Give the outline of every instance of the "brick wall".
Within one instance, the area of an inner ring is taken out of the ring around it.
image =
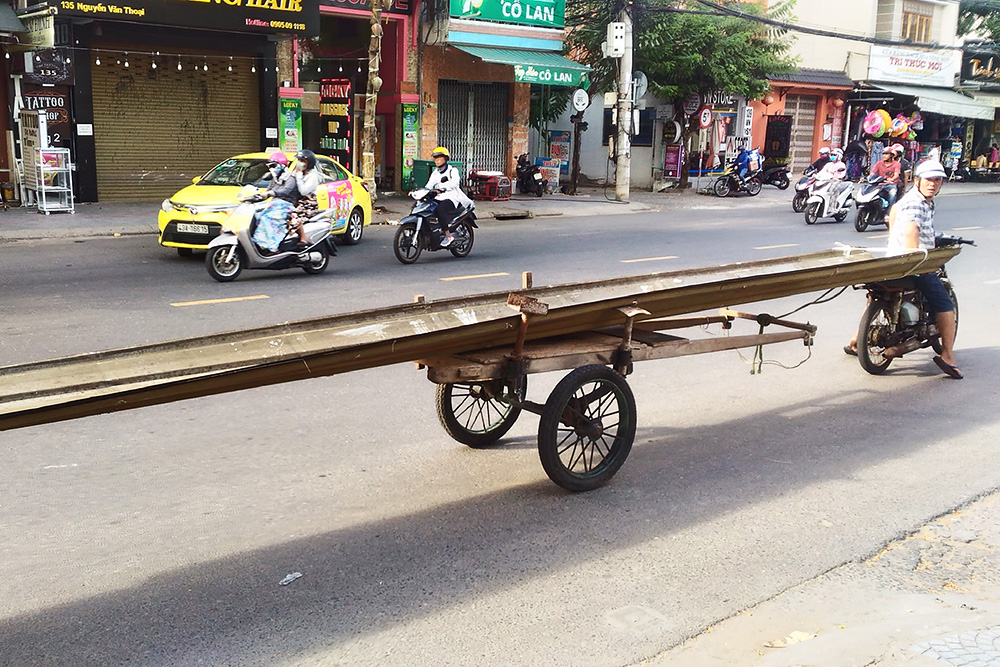
[[[454,47],[427,46],[423,50],[421,69],[422,113],[420,120],[420,157],[429,160],[431,151],[437,146],[438,104],[438,79],[447,79],[472,82],[504,82],[510,84],[508,139],[510,145],[507,156],[507,173],[513,173],[517,155],[528,151],[528,128],[530,104],[530,84],[514,82],[514,74],[511,66],[481,62],[472,56]]]

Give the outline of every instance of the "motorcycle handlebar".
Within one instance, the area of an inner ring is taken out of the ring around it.
[[[939,235],[935,237],[935,247],[942,247],[954,245],[967,245],[976,246],[975,242],[972,240],[965,239],[961,237]]]

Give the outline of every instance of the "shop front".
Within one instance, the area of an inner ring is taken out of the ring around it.
[[[16,109],[46,109],[49,119],[49,145],[69,147],[75,168],[77,201],[158,199],[170,195],[228,156],[277,145],[277,92],[280,73],[276,58],[275,39],[318,31],[319,15],[316,3],[275,3],[241,6],[224,3],[191,3],[181,12],[153,0],[131,0],[127,6],[62,2],[56,18],[54,48],[25,53],[22,67],[15,71]]]
[[[971,88],[973,99],[983,104],[994,108],[994,115],[990,118],[977,118],[972,125],[971,131],[967,131],[965,148],[968,159],[966,164],[971,178],[984,178],[992,180],[1000,178],[1000,151],[997,147],[1000,142],[1000,56],[988,45],[967,45],[963,55],[962,76],[962,85]]]

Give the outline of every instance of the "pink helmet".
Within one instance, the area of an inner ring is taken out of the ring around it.
[[[284,153],[280,152],[274,152],[269,157],[269,161],[273,163],[279,164],[287,167],[289,162],[287,157]]]
[[[901,144],[897,143],[892,145],[889,149],[891,152],[896,153],[901,155],[905,152],[904,148]]]

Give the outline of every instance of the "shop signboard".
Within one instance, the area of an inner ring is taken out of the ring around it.
[[[23,75],[24,81],[36,84],[49,85],[74,85],[73,54],[71,48],[53,48],[24,54],[24,66]]]
[[[664,155],[663,176],[671,178],[679,178],[681,166],[683,163],[683,146],[680,144],[669,144],[665,146]]]
[[[47,120],[45,112],[21,110],[19,118],[19,129],[21,144],[23,172],[23,186],[29,190],[38,190],[36,161],[37,149],[48,148],[47,139]]]
[[[565,0],[450,0],[450,16],[454,18],[483,20],[539,27],[563,29],[565,18]]]
[[[281,97],[279,101],[279,137],[281,152],[294,153],[302,150],[302,107],[300,98],[289,98]]]
[[[560,161],[560,173],[567,176],[569,172],[569,165],[572,137],[572,131],[549,131],[549,157]]]
[[[788,158],[789,154],[791,130],[792,126],[792,116],[788,115],[767,116],[763,153],[765,157],[782,158]]]
[[[868,78],[873,81],[914,85],[944,87],[953,88],[955,76],[958,72],[959,62],[957,52],[949,49],[925,50],[876,45],[872,45],[870,52]]]
[[[46,7],[40,11],[27,11],[17,17],[28,31],[23,33],[17,43],[5,45],[6,50],[11,52],[32,51],[52,48],[55,44],[55,32],[54,17],[56,13],[56,8]]]
[[[963,57],[962,82],[977,83],[996,86],[1000,86],[1000,57],[990,53],[966,51]]]
[[[23,109],[34,112],[40,112],[45,114],[46,139],[46,147],[70,147],[70,138],[71,126],[69,114],[69,86],[40,87],[29,84],[24,84],[21,101]]]
[[[543,178],[547,180],[547,187],[554,191],[558,191],[558,186],[560,178],[560,160],[556,158],[548,158],[536,157],[535,162],[540,168],[540,172]]]
[[[411,15],[418,0],[393,0],[387,5],[383,4],[381,10],[383,14],[402,15]],[[339,7],[351,9],[359,9],[367,12],[371,12],[371,4],[370,0],[321,0],[320,5],[324,6]]]
[[[402,103],[401,108],[402,136],[401,148],[402,160],[401,182],[404,189],[409,190],[417,187],[413,181],[413,173],[414,161],[418,155],[418,127],[419,107],[418,103]]]
[[[320,114],[321,128],[320,147],[322,152],[334,158],[349,171],[353,171],[353,159],[351,145],[351,132],[353,113],[353,98],[352,83],[350,79],[322,79],[320,87]]]
[[[583,70],[565,68],[553,66],[543,66],[514,64],[515,81],[519,82],[568,87],[578,87],[584,84],[587,72]]]
[[[60,0],[56,3],[60,17],[86,18],[92,20],[116,20],[142,24],[150,24],[226,31],[311,36],[319,34],[319,0],[178,0],[171,2],[160,0],[126,0],[110,3],[96,1]]]

